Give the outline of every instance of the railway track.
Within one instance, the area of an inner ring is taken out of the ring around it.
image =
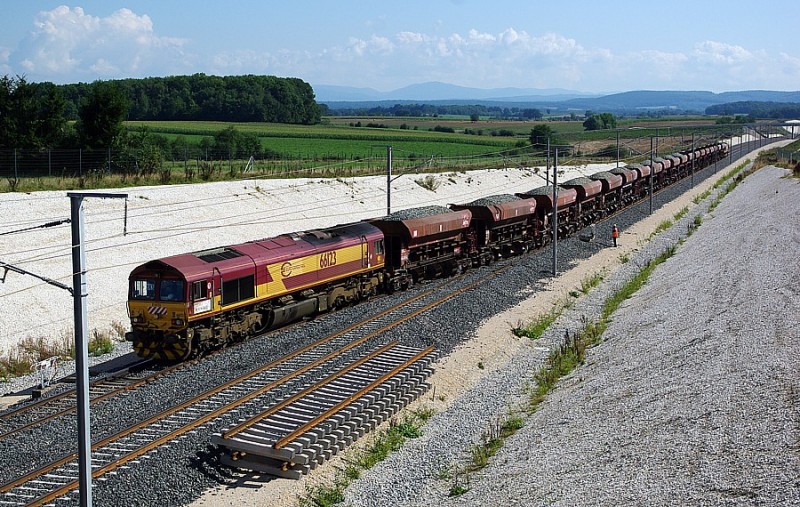
[[[343,387],[341,382],[353,384],[370,368],[382,373],[355,392],[359,393],[379,379],[386,383],[393,376],[402,374],[403,369],[424,358],[420,366],[413,367],[416,392],[423,388],[420,375],[428,375],[432,350],[414,352],[394,345],[370,352],[382,333],[475,287],[504,270],[500,268],[460,287],[450,288],[457,279],[422,292],[363,321],[354,324],[252,371],[93,444],[92,449],[92,476],[96,479],[117,470],[204,425],[211,424],[229,413],[257,414],[255,421],[263,420],[265,407],[283,406],[312,387],[318,395],[327,391],[329,398],[325,413],[345,401],[331,392]],[[46,505],[56,501],[77,502],[78,474],[77,451],[0,486],[0,505]],[[305,453],[306,458],[296,457],[302,466],[293,470],[294,474],[306,472],[311,466],[312,455]],[[407,397],[407,390],[386,394],[392,399]],[[276,401],[277,388],[294,393]],[[320,456],[328,456],[327,451],[313,457],[318,464]],[[389,413],[372,411],[378,415],[375,421]],[[305,429],[311,420],[298,421]],[[417,356],[417,360],[407,364],[409,357]],[[328,386],[319,385],[323,378]],[[398,363],[397,357],[406,358]]]
[[[430,365],[433,359],[433,346],[421,351],[390,343],[251,418],[213,437],[211,441],[224,449],[221,462],[230,466],[264,472],[281,477],[297,479],[388,419],[427,390],[425,380],[431,373]]]
[[[72,388],[62,392],[41,398],[36,401],[0,414],[0,442],[6,438],[56,418],[73,413],[77,407],[77,392]],[[167,373],[176,367],[161,370],[153,374],[141,375],[147,368],[153,365],[153,361],[145,360],[141,360],[102,377],[90,383],[89,388],[90,403],[96,403],[110,398],[123,392],[129,391],[147,383],[158,375]],[[63,383],[69,383],[75,375],[59,380]]]

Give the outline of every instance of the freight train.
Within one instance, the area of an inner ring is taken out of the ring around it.
[[[553,186],[546,186],[515,194],[496,195],[449,207],[431,206],[400,211],[387,216],[323,229],[289,233],[275,237],[153,260],[135,268],[130,274],[128,303],[131,331],[125,335],[139,356],[170,362],[197,356],[297,320],[349,305],[374,295],[405,289],[422,280],[445,276],[544,246],[552,240]],[[728,144],[718,142],[689,151],[562,182],[555,191],[559,236],[571,234],[645,197],[651,184],[657,190],[687,176],[693,167],[699,169],[727,157]]]

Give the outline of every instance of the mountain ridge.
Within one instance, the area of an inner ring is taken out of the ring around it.
[[[563,89],[505,88],[479,89],[438,82],[429,82],[410,85],[393,91],[381,92],[373,89],[326,85],[313,86],[318,101],[333,109],[382,107],[407,103],[450,104],[473,104],[506,107],[545,108],[555,112],[585,111],[629,112],[664,109],[692,112],[703,112],[709,106],[734,102],[756,101],[761,102],[800,102],[800,91],[743,90],[718,93],[700,90],[637,90],[605,94],[595,94]]]

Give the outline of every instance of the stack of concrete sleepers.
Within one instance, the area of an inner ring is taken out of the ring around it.
[[[307,421],[312,420],[334,398],[341,395],[334,386],[322,388],[296,401],[279,412],[252,424],[245,430],[231,435],[215,434],[211,441],[222,449],[222,463],[233,467],[266,473],[280,477],[297,479],[328,459],[380,424],[388,420],[404,407],[426,392],[429,386],[425,381],[432,372],[433,354],[427,354],[298,437],[276,449],[276,442]]]

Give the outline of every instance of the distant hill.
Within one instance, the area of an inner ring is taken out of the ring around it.
[[[389,92],[382,92],[372,89],[322,85],[314,86],[316,100],[332,109],[387,107],[395,104],[422,103],[435,105],[458,104],[473,104],[491,106],[547,109],[553,113],[583,112],[587,110],[620,114],[632,114],[655,110],[670,110],[703,113],[707,107],[724,103],[754,101],[765,102],[800,103],[800,91],[789,92],[758,90],[715,93],[707,91],[633,91],[603,95],[591,94],[561,89],[533,89],[511,88],[482,89],[457,86],[439,82],[431,82],[413,85]]]
[[[698,112],[702,113],[709,106],[733,102],[753,101],[776,102],[800,102],[800,92],[788,92],[755,90],[751,91],[724,92],[718,94],[706,91],[633,91],[586,99],[582,98],[565,101],[558,104],[559,107],[564,107],[569,109],[618,112],[619,111],[639,111],[651,109],[673,109]]]
[[[327,85],[313,85],[317,101],[322,103],[343,102],[382,102],[386,101],[415,102],[446,101],[515,101],[528,102],[536,100],[541,101],[560,101],[583,97],[595,97],[600,95],[560,89],[542,89],[504,88],[484,89],[458,86],[439,82],[430,82],[412,85],[395,90],[384,92],[369,88],[361,88]]]

